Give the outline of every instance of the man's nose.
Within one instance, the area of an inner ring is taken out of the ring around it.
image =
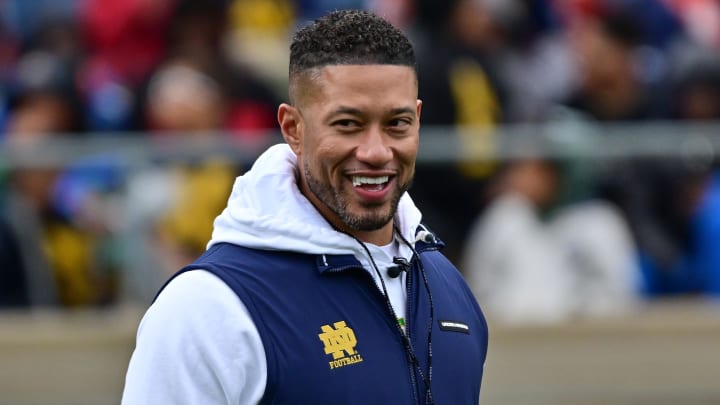
[[[360,144],[357,149],[356,155],[357,159],[373,166],[382,166],[391,161],[393,157],[393,153],[388,143],[389,137],[383,133],[382,129],[373,127],[363,136]]]

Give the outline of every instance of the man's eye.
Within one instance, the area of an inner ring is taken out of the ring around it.
[[[393,129],[404,129],[408,128],[411,125],[412,121],[406,118],[398,118],[396,119],[392,119],[388,124],[389,127]]]
[[[332,122],[332,125],[338,127],[345,129],[351,128],[355,128],[359,126],[359,124],[357,121],[349,119],[343,119]]]

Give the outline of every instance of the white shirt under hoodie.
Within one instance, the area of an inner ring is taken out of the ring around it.
[[[265,391],[267,368],[264,348],[258,332],[246,308],[237,295],[220,279],[208,272],[200,270],[182,273],[170,282],[147,311],[139,325],[135,349],[127,372],[122,404],[253,404],[259,402]],[[236,179],[227,207],[215,220],[212,238],[208,245],[225,242],[258,249],[291,251],[312,254],[354,254],[380,286],[380,281],[363,247],[351,236],[334,230],[307,199],[301,194],[296,182],[296,157],[287,144],[279,144],[271,147],[257,159],[251,170]],[[405,277],[389,278],[384,270],[392,264],[392,257],[398,255],[410,260],[413,251],[407,245],[401,243],[383,247],[367,244],[386,286],[390,300],[397,315],[403,318],[406,306]],[[407,193],[401,197],[395,219],[395,224],[406,240],[413,242],[422,216]]]

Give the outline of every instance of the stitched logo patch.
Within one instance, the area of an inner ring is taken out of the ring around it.
[[[332,355],[333,360],[328,362],[330,369],[334,369],[361,362],[363,361],[362,357],[355,349],[357,341],[354,331],[348,326],[345,321],[338,321],[332,325],[321,325],[322,333],[317,335],[324,345],[324,350],[326,355]]]

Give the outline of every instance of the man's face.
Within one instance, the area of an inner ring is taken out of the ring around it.
[[[322,68],[315,77],[302,79],[305,87],[297,105],[298,122],[297,145],[290,144],[297,154],[303,192],[326,218],[336,227],[359,237],[381,230],[392,230],[392,222],[400,197],[409,187],[412,181],[419,140],[419,122],[421,103],[417,98],[417,84],[415,72],[411,67],[391,65],[337,65]]]

